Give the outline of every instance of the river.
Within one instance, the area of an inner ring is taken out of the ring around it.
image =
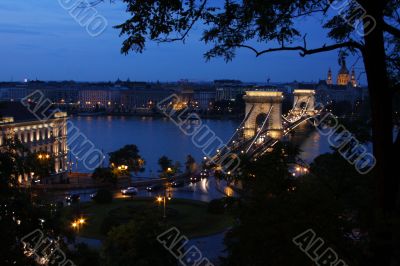
[[[199,164],[204,156],[201,149],[197,148],[192,141],[192,137],[186,135],[171,121],[166,118],[107,116],[95,116],[91,117],[72,117],[71,122],[93,143],[95,147],[103,151],[106,156],[105,165],[108,160],[107,154],[129,144],[134,144],[138,146],[141,156],[146,160],[145,171],[133,177],[133,180],[140,178],[156,178],[159,173],[158,159],[164,155],[175,161],[179,161],[183,167],[187,154],[192,155]],[[219,182],[213,178],[208,178],[196,183],[191,183],[179,188],[173,188],[171,192],[173,197],[205,201],[209,201],[223,196],[222,192],[229,195],[234,193],[226,185],[224,181]],[[310,164],[319,154],[330,152],[328,141],[309,125],[298,126],[294,135],[289,138],[293,142],[299,144],[301,151],[301,158]],[[207,125],[216,135],[224,141],[228,141],[240,122],[232,120],[202,120],[203,125]],[[89,189],[87,190],[70,190],[63,193],[56,193],[57,199],[62,200],[65,194],[77,193],[81,194],[81,201],[90,201],[89,195],[97,189]],[[71,155],[71,159],[74,164],[73,172],[91,172],[80,162]],[[152,194],[141,188],[138,196],[154,197],[159,194]],[[121,192],[115,191],[115,197],[121,197]]]
[[[88,117],[72,117],[70,121],[93,143],[95,147],[103,151],[106,156],[105,165],[108,160],[107,156],[109,152],[114,151],[128,144],[134,144],[138,146],[141,156],[146,160],[145,171],[138,175],[144,177],[156,177],[158,173],[159,167],[157,162],[160,157],[164,155],[175,161],[180,161],[182,168],[188,154],[192,155],[199,163],[205,155],[201,149],[197,148],[193,142],[191,137],[184,134],[180,128],[166,118],[110,116],[90,116]],[[329,146],[326,138],[320,136],[317,131],[313,131],[308,127],[302,126],[296,129],[295,136],[291,139],[300,145],[302,159],[309,163],[317,156],[322,153],[329,152]],[[229,120],[202,120],[203,125],[207,125],[215,134],[218,137],[225,142],[227,142],[241,121]],[[74,165],[73,171],[84,172],[91,172],[81,163]],[[75,156],[71,156],[73,164],[76,162]]]

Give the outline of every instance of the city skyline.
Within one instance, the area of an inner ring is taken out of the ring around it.
[[[160,44],[149,44],[144,54],[131,54],[126,56],[119,53],[123,39],[118,37],[119,32],[111,27],[123,22],[126,17],[123,4],[112,4],[104,3],[96,7],[99,15],[104,16],[108,24],[104,32],[96,37],[91,37],[83,27],[56,1],[44,1],[38,4],[31,0],[21,3],[7,0],[0,4],[1,9],[0,14],[5,23],[0,26],[0,36],[8,41],[0,44],[2,58],[8,65],[0,68],[0,81],[22,81],[26,78],[32,80],[41,80],[109,81],[120,80],[167,82],[188,79],[194,81],[211,81],[217,79],[235,79],[247,82],[265,82],[269,79],[273,82],[290,82],[296,80],[302,82],[316,82],[321,79],[326,79],[328,69],[331,68],[335,76],[339,68],[337,51],[310,56],[302,58],[295,52],[285,52],[269,54],[256,58],[249,50],[240,50],[232,62],[226,63],[221,57],[206,62],[202,54],[207,51],[207,46],[200,42],[201,29],[197,27],[186,43]],[[308,46],[316,46],[329,41],[313,24],[314,17],[302,22],[308,33]],[[363,62],[349,55],[348,62],[349,69],[354,64],[357,73],[363,73]],[[357,75],[362,85],[366,85],[365,75]],[[41,17],[40,22],[35,18]]]

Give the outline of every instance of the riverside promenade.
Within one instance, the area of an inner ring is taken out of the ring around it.
[[[189,175],[187,174],[183,174],[176,177],[170,179],[166,178],[135,177],[123,176],[118,178],[117,184],[103,183],[96,181],[92,179],[92,174],[84,173],[69,173],[68,176],[69,183],[40,184],[36,184],[31,187],[34,190],[55,190],[90,189],[114,186],[113,187],[117,188],[123,188],[129,186],[139,187],[144,187],[155,184],[163,184],[169,181],[182,180],[188,179]]]

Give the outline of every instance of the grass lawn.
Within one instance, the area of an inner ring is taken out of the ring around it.
[[[112,203],[108,204],[97,204],[93,202],[83,203],[79,206],[80,211],[86,220],[86,224],[82,227],[78,233],[80,236],[99,239],[102,239],[106,236],[102,232],[102,226],[104,219],[110,216],[114,217],[121,224],[127,223],[137,217],[150,214],[159,216],[162,221],[163,209],[161,205],[156,202],[154,198],[127,198],[125,199],[114,199]],[[233,225],[234,220],[232,216],[228,214],[211,214],[207,212],[207,203],[198,201],[179,199],[173,199],[167,202],[167,215],[166,222],[171,226],[176,226],[182,233],[190,238],[209,235],[219,232]],[[77,207],[66,207],[63,215],[64,221],[69,224],[73,219]]]

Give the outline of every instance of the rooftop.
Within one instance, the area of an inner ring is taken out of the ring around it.
[[[0,102],[0,118],[13,118],[13,121],[7,119],[6,123],[14,122],[15,123],[27,122],[34,121],[38,121],[40,117],[51,116],[53,110],[49,109],[47,111],[45,106],[39,106],[35,113],[30,111],[35,109],[35,106],[32,102],[30,108],[26,107],[20,102],[14,102],[6,101],[4,102]],[[34,114],[39,114],[39,118]],[[44,114],[41,113],[44,112]]]

